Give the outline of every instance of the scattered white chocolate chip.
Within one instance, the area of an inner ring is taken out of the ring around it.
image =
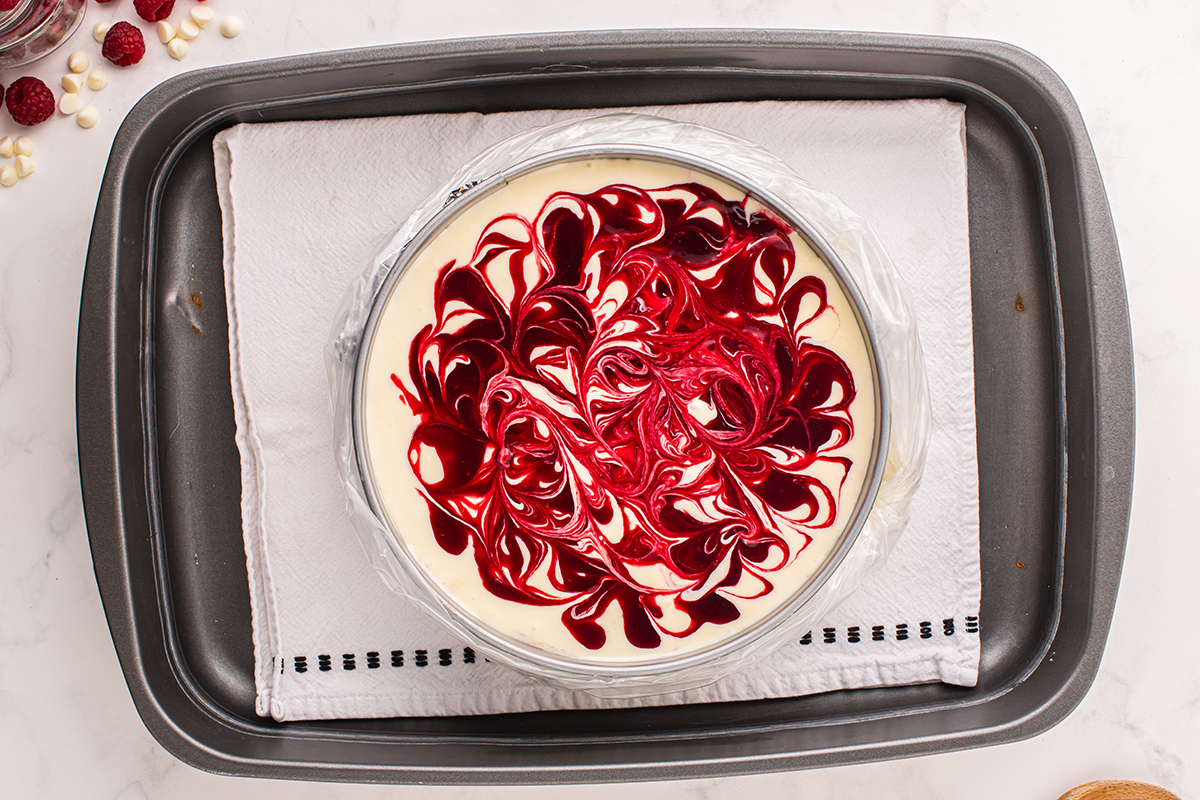
[[[242,22],[236,17],[231,16],[223,19],[220,25],[220,30],[223,36],[227,38],[233,38],[239,35],[242,30]]]
[[[21,156],[32,156],[34,152],[34,144],[31,138],[27,136],[20,136],[15,141],[13,150],[16,155]]]
[[[69,56],[68,63],[69,70],[74,73],[82,73],[86,71],[90,65],[90,58],[84,51],[76,51]]]
[[[190,40],[199,35],[199,27],[193,19],[185,18],[180,23],[178,31],[178,37],[185,40]]]
[[[177,37],[168,44],[167,49],[171,57],[177,60],[181,60],[187,55],[189,48],[188,42]]]
[[[190,12],[190,16],[200,28],[204,28],[214,17],[214,13],[211,9],[204,6],[194,6]]]
[[[81,100],[78,94],[69,92],[64,94],[60,97],[58,108],[61,113],[68,116],[77,112],[81,105]]]
[[[156,29],[158,37],[163,44],[168,44],[176,36],[177,30],[170,22],[163,20],[157,23]]]
[[[63,88],[69,93],[77,94],[81,89],[84,84],[85,78],[79,74],[73,73],[63,76],[62,81]]]
[[[16,168],[10,165],[7,165],[0,169],[0,185],[7,187],[11,187],[17,183],[19,176]]]
[[[15,166],[18,177],[23,178],[33,173],[36,169],[36,164],[32,158],[26,155],[18,155],[15,161]]]
[[[93,107],[89,105],[81,108],[78,112],[76,117],[78,125],[83,128],[91,128],[95,126],[99,120],[99,115],[97,110]]]
[[[106,22],[99,22],[92,28],[92,34],[95,41],[102,43],[110,27],[110,23]]]
[[[88,74],[87,81],[88,87],[94,91],[100,91],[109,85],[109,78],[106,72],[101,69],[97,69]]]
[[[5,136],[0,141],[0,157],[9,158],[14,155],[14,143],[10,136]]]

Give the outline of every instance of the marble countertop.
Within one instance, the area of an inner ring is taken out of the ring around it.
[[[790,3],[779,0],[612,0],[594,5],[532,0],[519,5],[447,0],[434,4],[299,0],[210,0],[216,16],[241,16],[246,30],[234,41],[206,31],[183,62],[174,62],[153,38],[146,61],[132,69],[111,68],[112,84],[92,100],[102,119],[89,131],[60,116],[30,131],[0,113],[0,137],[28,133],[36,143],[37,172],[12,188],[0,188],[0,599],[0,792],[10,797],[201,798],[413,797],[550,798],[562,788],[371,787],[243,779],[209,775],[177,761],[154,741],[138,717],[120,671],[95,583],[80,497],[74,404],[78,308],[90,225],[110,146],[121,121],[140,97],[171,75],[216,64],[377,44],[527,32],[666,27],[803,28],[902,32],[997,39],[1023,47],[1049,64],[1072,90],[1090,132],[1110,199],[1123,257],[1134,333],[1138,391],[1136,492],[1123,578],[1107,649],[1094,685],[1079,707],[1053,730],[1019,743],[891,762],[714,780],[619,787],[627,797],[767,797],[1056,798],[1075,785],[1107,777],[1158,783],[1184,797],[1200,797],[1200,641],[1187,614],[1200,607],[1200,547],[1186,503],[1200,480],[1200,429],[1193,410],[1200,391],[1200,337],[1188,311],[1200,297],[1200,279],[1188,230],[1200,181],[1195,132],[1200,122],[1200,5],[1129,0],[1059,3],[938,0]],[[32,66],[0,73],[0,84],[31,73],[56,88],[72,50],[98,51],[89,31],[95,21],[132,18],[131,2],[91,5],[85,25],[64,48]],[[577,800],[609,797],[611,785],[570,788]]]

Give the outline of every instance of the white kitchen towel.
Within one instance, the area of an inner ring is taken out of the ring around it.
[[[258,712],[280,720],[472,714],[722,701],[791,696],[837,689],[938,681],[973,686],[978,673],[979,541],[964,108],[944,100],[872,102],[775,102],[646,107],[638,111],[708,126],[757,142],[789,163],[811,182],[836,194],[869,220],[913,292],[930,379],[935,427],[923,484],[912,505],[912,520],[884,568],[812,632],[757,664],[707,687],[671,695],[619,701],[553,689],[482,658],[388,589],[369,565],[348,520],[333,459],[331,421],[323,354],[336,306],[350,282],[411,210],[467,160],[502,139],[536,126],[595,112],[563,111],[444,115],[240,125],[218,135],[214,147],[223,224],[232,386],[242,473],[242,512],[252,604]]]

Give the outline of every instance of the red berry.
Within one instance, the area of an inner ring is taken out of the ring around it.
[[[55,98],[50,89],[40,80],[34,77],[20,77],[9,86],[5,96],[5,103],[12,118],[21,125],[32,126],[41,123],[53,115],[55,108]]]
[[[144,38],[140,30],[128,22],[120,21],[112,25],[105,36],[102,48],[102,53],[106,59],[119,66],[128,66],[138,63],[143,57],[146,50]]]
[[[20,0],[0,0],[0,11],[11,11],[16,7]]]
[[[134,6],[136,11],[140,17],[149,22],[156,22],[169,18],[176,0],[134,0]]]

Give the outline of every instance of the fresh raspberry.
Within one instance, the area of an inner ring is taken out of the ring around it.
[[[149,22],[156,22],[169,18],[176,0],[134,0],[134,6],[136,11],[140,17]]]
[[[10,11],[14,9],[21,0],[0,0],[0,11]]]
[[[20,77],[8,87],[5,97],[6,106],[13,119],[21,125],[31,126],[41,123],[53,115],[55,108],[55,98],[50,89],[40,80],[34,77]]]
[[[128,66],[138,63],[143,57],[146,51],[145,42],[141,31],[130,23],[123,21],[119,21],[112,25],[105,36],[102,48],[102,53],[106,59],[119,66]]]

